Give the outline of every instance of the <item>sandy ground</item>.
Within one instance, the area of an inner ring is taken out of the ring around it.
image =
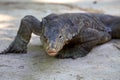
[[[49,56],[45,54],[44,50],[42,49],[40,41],[38,36],[33,35],[33,36],[28,47],[28,53],[26,54],[18,54],[0,55],[0,80],[120,80],[120,70],[119,65],[120,67],[120,50],[117,49],[114,45],[114,43],[120,44],[120,40],[113,40],[105,44],[95,47],[86,57],[75,59],[77,60],[67,59],[57,59]],[[118,0],[100,0],[96,1],[92,0],[74,0],[77,2],[72,2],[68,3],[68,0],[66,0],[65,4],[61,3],[63,2],[58,2],[54,3],[53,1],[49,0],[49,3],[42,3],[46,1],[47,0],[19,0],[21,1],[13,0],[0,0],[0,51],[1,51],[7,47],[13,40],[16,35],[17,31],[18,30],[21,18],[25,16],[26,15],[33,15],[39,19],[40,20],[45,16],[51,13],[55,13],[76,12],[90,12],[105,13],[115,15],[119,15],[120,17],[120,7],[119,5],[120,1]]]

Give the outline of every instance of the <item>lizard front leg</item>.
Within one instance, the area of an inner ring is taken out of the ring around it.
[[[108,33],[100,31],[94,29],[88,28],[89,29],[85,29],[80,32],[79,36],[81,37],[80,42],[81,40],[81,44],[79,44],[79,43],[74,45],[74,46],[69,48],[69,46],[66,46],[68,47],[60,51],[58,55],[55,57],[60,58],[71,58],[75,59],[79,57],[83,57],[87,55],[91,50],[91,49],[97,45],[97,44],[101,44],[106,42],[110,40],[111,38],[111,37]]]
[[[17,35],[14,40],[7,49],[1,52],[1,54],[12,53],[26,53],[27,51],[27,44],[29,43],[31,36],[32,33],[34,33],[38,35],[40,34],[41,24],[39,20],[32,16],[28,15],[29,16],[25,16],[21,21],[20,27],[17,33]]]

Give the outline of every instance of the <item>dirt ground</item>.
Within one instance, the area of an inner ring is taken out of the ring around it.
[[[28,46],[28,53],[26,54],[16,54],[0,55],[0,80],[120,80],[120,50],[114,46],[116,45],[114,44],[120,44],[120,40],[113,40],[105,44],[95,47],[86,57],[75,59],[76,60],[70,59],[58,59],[51,57],[48,56],[44,51],[41,46],[41,43],[38,36],[36,36],[33,34],[32,38]],[[120,4],[119,6],[120,1],[118,0],[75,0],[73,3],[73,0],[64,0],[59,1],[59,0],[55,2],[55,0],[19,0],[21,1],[15,0],[0,0],[0,51],[1,51],[8,47],[8,46],[13,40],[16,35],[18,29],[20,24],[20,20],[26,15],[33,15],[39,19],[40,20],[45,16],[51,13],[60,13],[71,12],[69,13],[76,12],[88,12],[105,13],[120,16]]]

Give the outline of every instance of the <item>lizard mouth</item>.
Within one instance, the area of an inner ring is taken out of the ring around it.
[[[56,49],[49,49],[48,51],[47,49],[47,54],[50,56],[56,56],[58,52]]]

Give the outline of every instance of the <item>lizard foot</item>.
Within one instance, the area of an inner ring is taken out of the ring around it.
[[[16,53],[27,53],[27,46],[25,45],[21,45],[16,43],[15,45],[14,41],[9,47],[1,52],[0,53],[1,54]]]

